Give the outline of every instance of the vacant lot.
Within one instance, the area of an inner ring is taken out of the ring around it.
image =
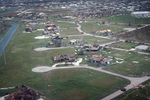
[[[56,25],[60,27],[60,31],[59,31],[61,35],[76,35],[81,33],[77,30],[77,25],[73,24],[75,23],[63,22],[55,22]]]
[[[117,88],[121,88],[119,87],[122,86],[128,83],[128,81],[124,79],[112,76],[106,74],[93,71],[86,69],[68,69],[64,70],[55,70],[51,72],[45,73],[43,77],[44,77],[45,81],[49,81],[47,83],[52,86],[48,87],[46,86],[42,86],[47,90],[42,90],[46,92],[46,95],[50,95],[48,96],[52,98],[52,100],[96,100],[103,97],[104,96],[113,91]]]
[[[122,74],[130,76],[139,76],[144,74],[150,72],[150,66],[149,68],[150,61],[149,63],[150,59],[150,56],[147,56],[136,53],[130,52],[121,51],[117,50],[107,49],[104,51],[99,53],[101,54],[114,57],[121,58],[125,60],[125,62],[121,64],[116,64],[112,66],[107,67],[104,69],[111,71]],[[135,62],[137,63],[134,63]]]
[[[150,18],[138,18],[132,17],[129,15],[116,15],[118,16],[114,16],[103,18],[103,20],[108,20],[112,22],[121,23],[125,23],[138,24],[149,24],[150,22]]]
[[[137,26],[128,26],[125,24],[118,24],[114,23],[109,25],[99,25],[95,22],[83,22],[85,23],[81,23],[83,31],[84,31],[88,33],[93,33],[93,35],[96,31],[100,31],[108,29],[112,30],[112,32],[118,32],[123,31],[123,28],[135,27]]]
[[[131,43],[119,42],[120,43],[116,43],[109,45],[112,47],[122,48],[125,49],[129,49],[133,48],[139,44]]]
[[[69,40],[76,39],[81,39],[85,40],[85,44],[99,44],[97,45],[102,44],[109,42],[113,41],[112,40],[100,38],[98,38],[90,36],[74,36],[72,37],[68,37],[68,39],[63,40],[63,45],[67,45],[65,44],[69,43]]]

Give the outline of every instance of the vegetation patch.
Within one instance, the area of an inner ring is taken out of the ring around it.
[[[115,43],[110,45],[110,47],[115,47],[119,48],[128,49],[134,48],[139,45],[135,43],[131,43],[119,42],[120,43]]]
[[[68,69],[64,70],[56,70],[46,73],[45,72],[44,78],[45,76],[45,81],[49,81],[49,84],[51,84],[51,87],[49,87],[51,91],[51,92],[46,95],[51,95],[48,97],[50,97],[55,100],[55,99],[60,100],[77,100],[75,99],[82,100],[96,100],[101,98],[105,96],[119,88],[128,83],[129,81],[126,80],[121,78],[112,76],[107,74],[86,69]],[[103,80],[105,81],[102,81]]]
[[[142,55],[137,53],[131,52],[122,51],[109,49],[105,49],[104,51],[98,53],[105,55],[115,57],[124,59],[125,62],[120,64],[116,64],[105,68],[107,70],[112,71],[116,73],[118,73],[129,76],[137,76],[146,75],[144,74],[149,73],[150,69],[148,66],[149,66],[150,62],[149,63],[150,57],[148,56]],[[139,63],[133,63],[133,61],[137,61]]]
[[[129,15],[117,15],[115,16],[114,16],[103,18],[103,20],[108,20],[112,22],[121,23],[125,23],[138,24],[149,24],[150,22],[150,18],[138,18],[132,17]]]
[[[10,29],[11,25],[4,23],[0,23],[0,41],[8,31]]]

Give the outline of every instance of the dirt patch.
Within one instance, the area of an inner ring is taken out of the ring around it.
[[[42,73],[43,72],[47,72],[51,70],[52,70],[54,69],[48,66],[38,66],[40,67],[36,67],[32,69],[33,72],[37,72]]]

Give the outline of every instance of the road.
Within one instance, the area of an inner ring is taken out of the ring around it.
[[[104,70],[101,68],[97,68],[91,67],[87,65],[83,65],[79,66],[74,66],[60,67],[48,67],[48,66],[44,68],[43,66],[43,68],[37,67],[37,71],[36,68],[33,68],[32,71],[34,70],[34,72],[41,72],[39,73],[44,72],[46,72],[58,69],[63,69],[78,68],[85,68],[101,72],[115,76],[127,79],[128,80],[130,80],[130,84],[129,84],[126,86],[125,87],[127,91],[130,89],[134,88],[136,84],[137,85],[138,85],[148,80],[149,78],[150,80],[150,77],[149,76],[137,77],[130,77],[119,74]],[[122,94],[123,92],[121,90],[117,90],[117,91],[101,99],[102,100],[110,100]]]

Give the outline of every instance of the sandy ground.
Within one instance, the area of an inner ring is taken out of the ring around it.
[[[47,72],[51,70],[53,70],[53,68],[48,66],[38,66],[40,67],[36,67],[31,70],[34,72]]]
[[[60,47],[52,48],[40,47],[41,48],[36,48],[33,50],[38,51],[43,51],[50,50],[61,49],[72,48],[74,47]]]
[[[38,36],[34,38],[36,39],[47,39],[51,37],[46,36],[42,35],[44,36]]]
[[[124,28],[124,30],[131,31],[135,30],[137,28]]]
[[[64,62],[60,63],[57,63],[52,66],[53,67],[45,66],[39,66],[32,69],[33,72],[37,72],[42,73],[43,72],[47,72],[51,70],[53,70],[57,68],[62,68],[60,67],[55,67],[58,65],[64,65],[66,63]],[[82,62],[82,58],[80,58],[76,61],[78,62],[75,62],[71,63],[75,66],[80,66],[78,65]],[[68,63],[66,64],[72,64],[70,63],[72,62]]]
[[[50,49],[51,48],[42,47],[40,48],[36,48],[33,50],[38,51],[45,51]]]

